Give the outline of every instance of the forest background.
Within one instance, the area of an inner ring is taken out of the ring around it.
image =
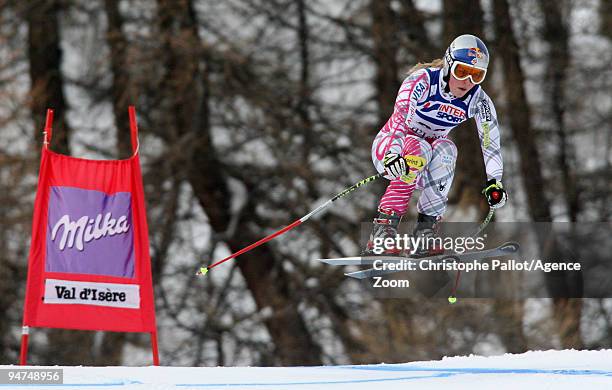
[[[296,365],[401,362],[470,353],[491,354],[553,348],[610,348],[612,344],[612,301],[608,299],[464,299],[455,307],[435,299],[380,299],[343,276],[342,270],[317,263],[316,258],[355,255],[359,252],[360,222],[370,221],[385,184],[381,180],[334,204],[332,212],[244,255],[203,279],[192,276],[198,266],[229,254],[288,224],[347,186],[374,173],[370,155],[371,142],[392,111],[398,87],[412,64],[440,58],[453,37],[465,33],[477,34],[487,43],[492,60],[484,87],[496,105],[501,128],[505,168],[504,183],[510,194],[509,204],[497,213],[496,221],[573,222],[578,224],[611,221],[612,77],[612,2],[601,0],[440,0],[224,0],[0,0],[0,313],[0,365],[17,363],[32,215],[46,107],[55,109],[53,150],[79,157],[102,159],[126,158],[131,154],[127,105],[137,106],[162,365]],[[32,364],[134,365],[151,364],[147,335],[64,330],[36,329],[32,331],[30,358]],[[480,192],[486,179],[475,126],[471,121],[452,131],[460,154],[445,220],[477,222],[487,213],[487,206]],[[413,206],[406,221],[415,220]]]

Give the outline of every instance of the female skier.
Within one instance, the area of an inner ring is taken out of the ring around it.
[[[466,34],[458,37],[450,44],[443,58],[415,66],[402,84],[395,103],[393,114],[375,138],[372,148],[372,158],[375,166],[390,182],[378,206],[378,217],[373,220],[373,229],[364,254],[374,254],[375,239],[396,238],[399,222],[406,211],[415,187],[422,190],[417,206],[418,216],[413,236],[426,238],[434,236],[434,226],[445,212],[448,194],[453,180],[457,151],[456,145],[447,137],[452,129],[469,118],[476,120],[488,181],[482,190],[491,208],[499,208],[505,204],[507,197],[501,182],[503,167],[500,145],[500,134],[494,106],[490,98],[479,85],[484,80],[489,62],[489,54],[485,45],[478,37]],[[415,253],[421,255],[432,255],[442,252],[436,248],[422,248]],[[382,254],[397,255],[403,248],[385,247]]]

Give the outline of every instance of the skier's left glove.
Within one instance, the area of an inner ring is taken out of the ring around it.
[[[494,209],[500,208],[506,203],[507,199],[507,194],[503,187],[502,183],[496,179],[492,179],[487,182],[485,187],[482,192],[485,196],[490,207]]]

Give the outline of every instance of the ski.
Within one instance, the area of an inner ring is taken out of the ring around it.
[[[349,257],[333,259],[319,259],[324,263],[332,265],[373,265],[375,261],[379,260],[385,263],[397,263],[408,260],[427,261],[439,261],[452,259],[456,261],[478,260],[490,257],[503,256],[516,253],[520,248],[519,244],[515,242],[506,242],[498,247],[474,252],[467,252],[460,254],[443,254],[434,256],[419,258],[410,257],[376,256]],[[344,274],[347,276],[358,279],[364,279],[376,276],[384,275],[404,271],[388,270],[379,270],[372,268]]]
[[[372,265],[375,261],[380,260],[384,262],[394,263],[401,262],[405,260],[423,259],[434,260],[438,260],[450,256],[455,256],[458,254],[447,254],[418,258],[413,257],[399,256],[372,255],[364,256],[318,259],[318,260],[327,264],[337,266],[362,265]],[[514,242],[506,242],[498,247],[474,252],[466,252],[457,256],[466,256],[471,254],[480,253],[486,256],[493,255],[497,255],[497,253],[514,253],[518,248],[519,244]]]
[[[396,262],[400,262],[407,259],[411,259],[410,257],[392,256],[377,255],[368,256],[346,257],[340,258],[318,259],[320,261],[327,264],[335,266],[365,265],[372,265],[375,261],[380,260],[391,263]]]

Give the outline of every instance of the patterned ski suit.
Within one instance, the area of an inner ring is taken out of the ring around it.
[[[494,178],[501,182],[503,165],[500,147],[500,135],[495,108],[490,98],[478,85],[473,88],[462,98],[456,98],[441,89],[441,69],[426,67],[409,75],[402,84],[395,103],[393,114],[375,138],[372,147],[372,160],[378,172],[384,172],[383,158],[387,152],[420,156],[426,160],[426,166],[420,171],[410,167],[410,171],[416,173],[416,178],[407,182],[397,179],[391,180],[379,204],[379,209],[390,210],[399,215],[404,215],[415,187],[422,190],[418,203],[417,212],[433,216],[442,216],[446,209],[447,197],[453,180],[457,153],[456,145],[446,137],[452,129],[469,118],[475,117],[488,180]]]

